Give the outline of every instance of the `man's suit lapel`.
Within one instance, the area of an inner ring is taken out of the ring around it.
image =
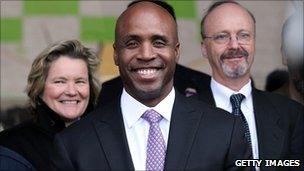
[[[128,145],[126,136],[119,102],[114,102],[116,103],[111,103],[105,106],[101,111],[100,117],[95,121],[94,120],[94,125],[96,129],[101,146],[103,148],[106,157],[109,163],[111,170],[134,170],[134,168]]]
[[[252,94],[254,110],[255,117],[256,123],[258,140],[259,150],[259,157],[262,159],[278,158],[279,157],[281,152],[280,149],[282,149],[284,137],[284,132],[280,129],[278,125],[280,121],[280,119],[275,109],[264,96],[261,96],[262,91],[261,93],[259,90],[253,88]]]
[[[173,108],[170,126],[169,138],[168,141],[166,158],[165,165],[165,170],[182,170],[185,168],[188,156],[190,152],[192,143],[194,141],[199,124],[202,117],[202,113],[197,113],[191,104],[180,94],[176,91],[176,96]]]

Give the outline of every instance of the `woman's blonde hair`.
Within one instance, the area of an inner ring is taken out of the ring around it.
[[[33,62],[30,72],[27,79],[27,83],[26,92],[29,98],[29,103],[32,110],[36,109],[39,103],[39,99],[43,92],[47,76],[52,62],[62,56],[65,56],[76,59],[81,59],[85,61],[87,65],[89,77],[90,92],[90,96],[89,105],[91,104],[95,106],[97,104],[97,100],[100,89],[100,83],[96,75],[97,70],[100,62],[96,54],[88,48],[84,47],[79,41],[75,40],[68,40],[53,44],[49,46],[39,54]]]

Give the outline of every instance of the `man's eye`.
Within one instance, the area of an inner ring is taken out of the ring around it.
[[[153,46],[158,47],[163,47],[167,44],[165,42],[160,40],[157,40],[153,42]]]
[[[246,39],[250,38],[250,34],[248,33],[241,33],[237,36],[242,39]]]
[[[215,35],[214,38],[216,40],[224,40],[229,39],[229,35],[227,34],[218,34],[220,35]]]
[[[127,49],[128,48],[132,48],[130,49],[138,47],[138,44],[140,44],[136,41],[128,41],[126,44]]]

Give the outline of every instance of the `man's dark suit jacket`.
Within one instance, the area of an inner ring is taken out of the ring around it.
[[[9,170],[14,171],[35,171],[35,169],[32,165],[32,164],[19,154],[5,147],[0,145],[0,170],[3,171]]]
[[[208,88],[211,78],[210,76],[204,73],[197,71],[191,69],[178,64],[177,63],[174,78],[174,85],[175,89],[179,91],[180,93],[185,95],[188,88],[189,89],[196,90],[196,93],[199,94],[201,89]],[[122,81],[120,77],[116,77],[116,78],[110,80],[102,84],[102,88],[100,94],[98,98],[98,105],[101,105],[109,102],[119,98],[122,92],[123,86],[123,85]]]
[[[303,106],[296,102],[276,94],[263,91],[253,88],[252,93],[254,112],[256,123],[257,133],[259,152],[259,159],[301,159],[301,165],[304,166],[304,120],[303,116],[304,114],[304,110]],[[198,98],[200,100],[215,106],[215,102],[210,85],[209,88],[200,89],[201,94],[197,94],[194,98]],[[277,168],[272,168],[263,168],[260,170],[280,170]],[[291,170],[295,170],[300,168],[290,168]],[[283,168],[280,169],[284,170],[288,170],[289,168]],[[303,167],[300,169],[304,169]]]
[[[235,160],[240,159],[249,159],[248,148],[246,144],[242,122],[239,117],[235,117],[221,109],[213,108],[202,102],[187,98],[177,92],[172,113],[165,163],[165,170],[188,170],[192,169],[210,171],[235,170],[243,170],[246,168],[239,168],[235,167]],[[114,101],[102,106],[98,108],[86,117],[67,128],[56,136],[55,141],[55,150],[53,156],[53,165],[55,170],[134,170],[134,168],[129,150],[120,107],[120,97]]]

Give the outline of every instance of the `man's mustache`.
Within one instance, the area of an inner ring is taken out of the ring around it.
[[[228,59],[243,57],[247,57],[246,58],[250,55],[249,54],[246,50],[242,49],[237,49],[239,50],[230,50],[222,54],[220,57],[221,60]]]

